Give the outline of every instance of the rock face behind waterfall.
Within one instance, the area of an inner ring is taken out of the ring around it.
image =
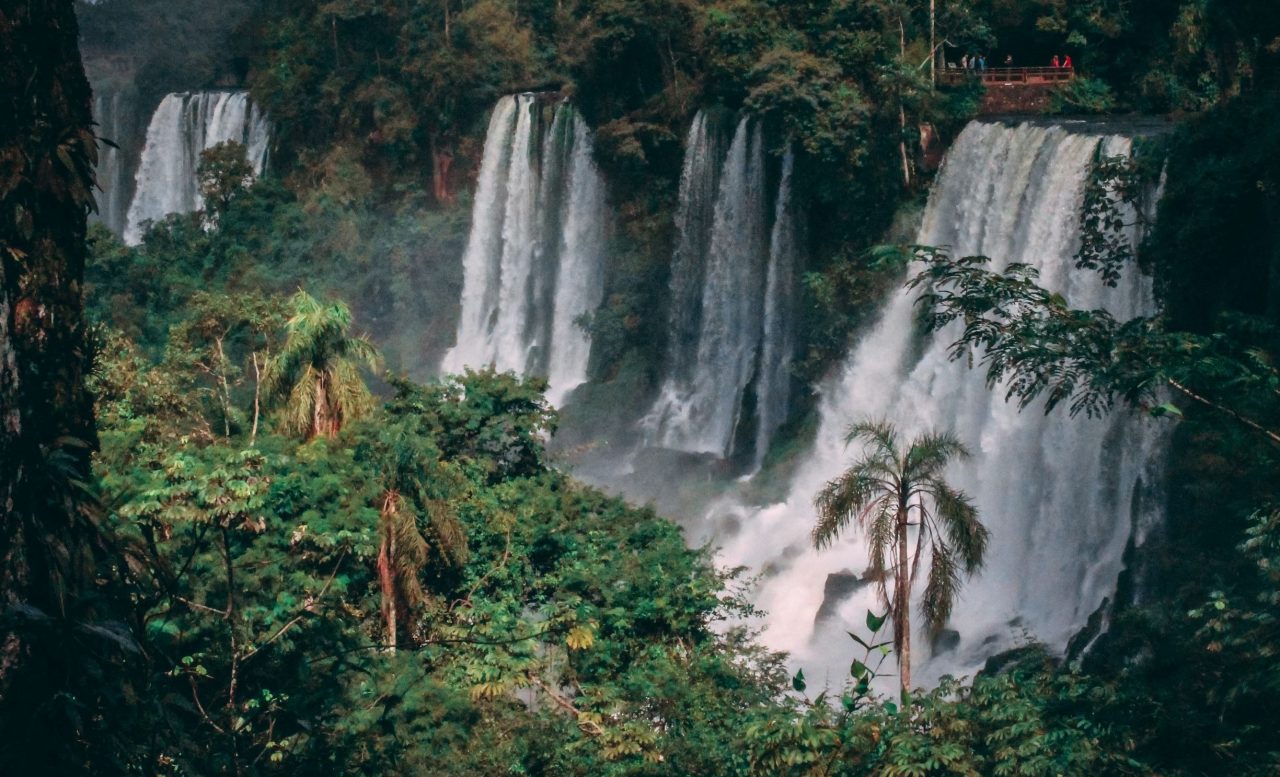
[[[138,117],[137,97],[131,88],[95,89],[93,108],[99,137],[111,142],[99,142],[99,156],[96,170],[98,211],[95,218],[117,235],[123,235],[127,222],[127,214],[134,187],[134,177],[142,142],[142,117]]]
[[[266,165],[270,128],[267,118],[249,99],[247,92],[239,91],[172,93],[163,99],[151,119],[136,176],[133,198],[128,210],[123,237],[128,244],[140,243],[147,222],[161,219],[170,214],[191,212],[202,207],[197,175],[201,151],[224,141],[237,141],[245,145],[248,158],[256,173],[261,174]]]
[[[796,264],[799,247],[791,197],[792,156],[784,156],[771,225],[767,210],[766,157],[762,126],[749,118],[741,118],[723,155],[719,136],[704,113],[696,115],[687,140],[676,225],[678,234],[672,265],[667,364],[658,399],[642,423],[650,445],[725,458],[749,450],[758,464],[788,408]],[[743,434],[754,427],[755,435]]]
[[[605,185],[593,159],[593,140],[589,128],[571,105],[557,101],[546,122],[545,96],[526,94],[502,98],[494,109],[487,132],[467,247],[463,258],[464,282],[461,313],[455,346],[446,354],[442,367],[446,373],[489,366],[549,378],[548,400],[559,405],[569,391],[586,381],[591,341],[581,321],[601,304],[608,219]]]
[[[834,547],[818,553],[810,545],[814,495],[858,454],[844,446],[847,427],[858,420],[888,418],[907,436],[929,429],[954,431],[975,455],[948,473],[951,480],[973,497],[992,536],[985,569],[965,586],[952,618],[950,638],[917,665],[917,679],[928,684],[944,673],[973,673],[989,656],[1030,639],[1060,650],[1114,592],[1127,542],[1139,542],[1162,513],[1161,461],[1165,438],[1159,421],[1119,411],[1103,419],[1072,418],[1060,410],[1047,415],[1034,406],[1023,412],[985,385],[984,374],[948,357],[955,330],[922,338],[916,323],[915,293],[900,292],[886,304],[877,322],[852,351],[839,375],[823,390],[820,430],[813,450],[797,472],[785,503],[753,511],[720,507],[737,515],[738,533],[721,539],[724,563],[765,570],[756,603],[769,613],[765,638],[772,647],[789,651],[812,677],[824,665],[843,677],[849,643],[840,630],[861,622],[866,609],[882,607],[869,587],[830,602],[823,591],[829,576],[867,567],[867,547],[856,531],[848,531]],[[1073,257],[1079,245],[1079,215],[1086,178],[1096,154],[1129,154],[1130,139],[1047,126],[972,123],[951,148],[929,200],[918,243],[949,247],[955,255],[990,255],[997,267],[1020,261],[1040,268],[1042,282],[1078,308],[1106,308],[1121,319],[1154,312],[1151,282],[1131,268],[1117,288],[1106,288],[1095,273],[1075,268]]]

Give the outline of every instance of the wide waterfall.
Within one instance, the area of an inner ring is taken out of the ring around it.
[[[833,548],[818,552],[810,546],[814,495],[859,453],[844,446],[848,425],[863,419],[889,419],[905,438],[925,430],[952,430],[974,454],[949,472],[952,482],[972,496],[992,536],[985,569],[965,585],[948,630],[931,641],[919,631],[916,679],[928,685],[945,673],[970,674],[995,653],[1035,639],[1059,651],[1114,594],[1127,542],[1138,542],[1161,513],[1160,455],[1164,439],[1159,422],[1120,410],[1103,419],[1073,418],[1059,409],[1047,415],[1034,406],[1022,412],[984,384],[984,374],[948,357],[954,329],[923,337],[917,324],[914,291],[896,294],[852,352],[839,375],[822,392],[820,430],[813,449],[796,474],[785,502],[753,511],[722,503],[709,517],[742,526],[735,536],[723,538],[721,563],[745,565],[764,573],[755,602],[768,613],[764,641],[786,651],[816,679],[824,667],[835,685],[844,678],[853,646],[842,630],[859,628],[867,609],[883,610],[863,572],[868,566],[866,543],[852,527]],[[950,150],[928,204],[917,242],[948,247],[957,256],[985,254],[999,267],[1018,261],[1039,267],[1043,284],[1064,294],[1073,307],[1106,308],[1121,320],[1154,311],[1151,283],[1134,268],[1116,288],[1106,288],[1095,273],[1075,268],[1073,258],[1079,244],[1079,215],[1086,178],[1098,150],[1107,155],[1128,154],[1131,140],[1053,127],[972,123]]]
[[[245,145],[248,160],[259,175],[266,165],[270,126],[265,115],[243,91],[219,91],[170,94],[164,98],[151,118],[136,178],[135,194],[128,211],[124,233],[125,242],[132,245],[140,242],[147,222],[161,219],[170,214],[192,212],[202,207],[197,177],[201,151],[224,141],[237,141]]]
[[[601,304],[608,220],[605,183],[593,159],[593,135],[574,107],[564,101],[555,103],[549,124],[544,120],[543,98],[534,94],[503,97],[493,111],[486,138],[473,211],[470,235],[463,259],[464,279],[461,316],[455,345],[445,356],[442,369],[447,372],[491,365],[498,369],[547,376],[549,383],[548,398],[554,405],[587,379],[591,340],[581,321]]]
[[[657,402],[642,423],[651,445],[726,458],[741,450],[746,395],[755,386],[755,437],[750,444],[757,461],[762,458],[772,434],[785,417],[788,400],[792,343],[794,276],[799,245],[791,201],[792,155],[784,156],[771,231],[767,214],[766,157],[761,125],[746,117],[739,121],[725,156],[718,155],[719,143],[705,114],[696,116],[688,137],[676,224],[679,233],[673,259],[667,369]]]

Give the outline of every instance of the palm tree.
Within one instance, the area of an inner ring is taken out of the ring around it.
[[[382,432],[366,454],[372,453],[381,479],[379,531],[380,545],[376,562],[382,598],[382,609],[389,651],[395,652],[400,632],[413,634],[413,614],[428,597],[420,576],[433,561],[439,566],[458,567],[468,558],[467,535],[448,496],[462,487],[463,477],[455,468],[438,460],[438,449],[423,449],[421,436],[392,421]]]
[[[289,301],[294,313],[286,324],[286,338],[280,353],[269,362],[264,383],[267,396],[284,403],[283,417],[285,429],[304,436],[309,440],[321,435],[334,438],[344,423],[369,413],[373,406],[373,399],[360,373],[360,364],[376,371],[380,360],[377,350],[366,338],[349,336],[352,318],[348,305],[340,301],[323,304],[300,289]]]
[[[969,456],[965,447],[951,434],[927,433],[916,438],[904,449],[900,448],[896,428],[886,421],[858,423],[849,428],[847,444],[862,440],[866,445],[863,455],[838,478],[829,482],[814,500],[819,519],[811,535],[816,549],[828,547],[852,520],[866,536],[870,546],[870,576],[877,580],[894,623],[894,644],[900,667],[900,683],[904,697],[910,689],[910,596],[925,548],[929,550],[932,561],[922,603],[926,622],[932,630],[941,628],[948,618],[961,583],[961,572],[970,576],[982,566],[989,535],[969,498],[943,481],[943,472],[948,462]],[[890,570],[893,576],[893,598],[890,603],[885,584]]]
[[[425,518],[425,528],[414,500],[392,488],[383,493],[380,514],[380,544],[377,563],[388,649],[394,653],[401,630],[412,633],[414,629],[413,612],[428,597],[421,581],[421,575],[435,554],[443,565],[455,567],[465,562],[468,556],[467,539],[459,519],[445,500],[433,500],[421,512]]]

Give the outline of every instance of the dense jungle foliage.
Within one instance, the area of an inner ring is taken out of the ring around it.
[[[862,253],[883,238],[900,205],[919,199],[928,181],[920,129],[928,125],[946,141],[976,112],[979,96],[973,88],[930,89],[930,9],[939,62],[982,51],[994,62],[1007,52],[1019,64],[1047,64],[1051,53],[1071,53],[1083,77],[1060,103],[1063,111],[1131,110],[1150,112],[1202,110],[1250,90],[1272,88],[1276,50],[1265,32],[1277,26],[1276,11],[1265,4],[1167,0],[1145,3],[982,0],[809,2],[785,0],[524,0],[438,0],[404,3],[369,0],[238,0],[209,15],[200,3],[115,0],[82,6],[87,48],[132,56],[144,94],[242,82],[271,114],[277,133],[272,165],[305,212],[318,216],[306,235],[329,235],[317,249],[343,257],[306,272],[306,280],[349,290],[349,260],[396,253],[412,267],[444,265],[425,244],[459,240],[457,232],[434,225],[427,240],[415,226],[453,204],[478,164],[484,118],[498,96],[524,89],[560,90],[573,97],[597,131],[598,153],[623,222],[616,237],[606,305],[592,324],[598,344],[595,369],[601,378],[636,369],[651,383],[663,346],[670,233],[684,134],[694,110],[711,104],[750,112],[769,121],[773,148],[797,147],[799,193],[811,214],[810,263],[804,283],[801,382],[817,379],[843,352],[849,334],[883,289],[884,277],[868,267]],[[383,289],[364,289],[352,300],[367,318],[388,314],[405,282],[386,281]],[[456,288],[427,297],[427,325],[451,318]],[[413,372],[436,359],[406,350],[402,360]],[[169,42],[178,40],[192,53],[181,58]]]
[[[934,252],[920,283],[934,326],[960,319],[977,368],[1018,377],[1019,399],[1060,395],[1060,411],[1107,412],[1125,401],[1176,423],[1169,525],[1130,562],[1110,628],[1087,654],[1057,660],[1034,646],[994,659],[980,676],[893,700],[872,692],[882,618],[851,625],[849,682],[815,689],[754,642],[740,573],[719,569],[667,519],[582,485],[558,469],[546,446],[559,421],[537,380],[484,372],[433,380],[429,370],[453,336],[468,199],[486,113],[497,96],[521,89],[564,90],[591,119],[619,218],[606,305],[590,322],[597,344],[593,370],[615,404],[651,389],[659,357],[682,133],[698,107],[748,111],[767,120],[773,149],[794,146],[810,220],[797,383],[811,385],[828,370],[901,270],[896,253],[868,249],[904,237],[931,178],[921,127],[950,140],[979,107],[976,89],[930,87],[930,3],[901,0],[246,0],[222,3],[104,0],[78,6],[86,56],[124,55],[142,93],[245,82],[278,127],[271,174],[249,182],[236,146],[216,148],[202,160],[207,209],[158,222],[136,248],[91,227],[83,298],[92,336],[58,355],[76,369],[90,360],[96,436],[31,456],[67,472],[51,482],[85,522],[47,525],[48,536],[93,547],[38,600],[6,593],[0,695],[8,688],[10,644],[38,632],[63,693],[0,696],[0,763],[15,773],[581,775],[1267,775],[1280,768],[1280,376],[1280,102],[1276,101],[1280,6],[1242,0],[937,0],[935,37],[946,60],[974,50],[1028,62],[1069,51],[1083,74],[1056,106],[1067,112],[1171,112],[1181,120],[1137,165],[1099,164],[1093,202],[1123,201],[1167,171],[1158,217],[1140,256],[1157,278],[1163,315],[1124,324],[1069,307],[1031,274],[988,272],[982,260]],[[1104,209],[1094,212],[1081,265],[1107,273],[1136,272]],[[0,183],[5,208],[79,240],[76,224],[22,204],[9,180],[51,181],[22,169]],[[0,279],[10,282],[25,255],[8,253]],[[93,450],[91,473],[62,462]],[[75,292],[74,272],[48,275]],[[44,142],[4,133],[0,145]]]

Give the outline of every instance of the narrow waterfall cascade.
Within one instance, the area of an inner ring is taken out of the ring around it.
[[[170,214],[191,212],[203,207],[197,177],[201,151],[226,141],[237,141],[245,145],[248,159],[257,174],[261,174],[266,164],[271,126],[265,114],[252,102],[245,91],[172,93],[163,99],[151,118],[136,177],[135,192],[127,214],[123,240],[133,246],[141,241],[147,222],[161,219]]]
[[[548,400],[557,405],[587,378],[591,342],[581,320],[601,305],[609,219],[605,183],[593,159],[593,135],[584,120],[568,102],[556,102],[549,123],[544,120],[544,99],[534,94],[502,97],[493,111],[486,137],[467,246],[463,257],[464,277],[462,308],[455,346],[447,352],[441,368],[448,373],[486,366],[549,378]]]
[[[791,368],[795,345],[794,331],[796,308],[796,276],[800,243],[791,195],[794,156],[789,153],[784,156],[775,207],[765,288],[763,328],[759,375],[756,391],[756,439],[754,450],[756,467],[761,464],[773,435],[786,418],[790,398]]]
[[[948,430],[958,435],[974,455],[949,471],[950,481],[972,496],[991,537],[984,570],[965,584],[946,632],[931,641],[915,618],[915,680],[932,685],[942,674],[972,674],[991,655],[1035,639],[1058,652],[1114,594],[1127,542],[1141,543],[1146,531],[1162,518],[1162,422],[1119,409],[1102,419],[1072,418],[1062,408],[1046,415],[1035,405],[1022,412],[984,384],[984,373],[948,356],[955,329],[924,337],[916,320],[915,292],[902,291],[887,303],[877,322],[852,351],[840,373],[822,390],[820,428],[814,447],[797,471],[785,502],[752,511],[723,502],[707,518],[742,525],[734,536],[721,538],[721,564],[748,566],[763,573],[755,602],[768,613],[764,639],[771,648],[787,650],[812,678],[840,684],[846,676],[852,645],[842,630],[859,628],[868,609],[883,611],[873,584],[864,578],[868,560],[866,541],[852,526],[831,549],[815,552],[810,541],[814,495],[860,453],[844,445],[848,425],[866,419],[889,419],[905,440],[924,430]],[[1129,154],[1129,138],[1074,132],[1058,127],[974,122],[965,129],[950,150],[930,198],[918,237],[919,244],[950,247],[955,256],[988,255],[996,267],[1020,261],[1040,268],[1042,282],[1079,308],[1105,308],[1122,320],[1155,310],[1151,280],[1132,268],[1115,288],[1107,288],[1095,273],[1074,267],[1084,186],[1097,150],[1109,155]]]
[[[678,239],[673,261],[667,371],[655,405],[642,421],[651,445],[727,458],[739,450],[745,397],[753,384],[756,389],[756,436],[752,443],[757,461],[762,457],[769,439],[786,414],[792,339],[794,276],[798,244],[791,200],[792,156],[784,157],[771,231],[767,211],[765,149],[761,125],[747,117],[740,120],[722,161],[717,152],[719,143],[704,114],[697,115],[688,137],[677,218]]]
[[[548,373],[550,402],[558,405],[567,392],[587,380],[591,340],[579,319],[597,309],[602,302],[607,215],[605,183],[595,164],[590,130],[580,116],[570,110],[560,110],[556,118],[572,113],[572,134],[567,143],[559,139],[560,148],[569,150],[562,236],[554,295]]]
[[[117,235],[122,235],[125,229],[130,198],[133,188],[132,163],[136,163],[137,146],[134,137],[138,129],[135,119],[135,97],[131,92],[122,90],[94,90],[94,120],[97,125],[96,131],[100,141],[98,145],[97,182],[100,190],[97,194],[98,210],[95,218]]]
[[[675,219],[677,240],[673,254],[670,287],[669,342],[666,371],[668,384],[683,384],[692,379],[700,324],[704,274],[715,209],[723,150],[720,138],[704,111],[695,115],[687,138]]]

